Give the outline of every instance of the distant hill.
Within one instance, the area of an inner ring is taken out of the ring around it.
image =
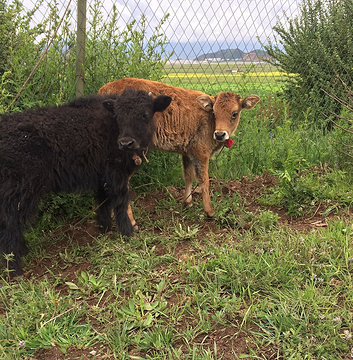
[[[205,54],[199,56],[194,60],[199,61],[210,61],[215,60],[219,61],[240,60],[260,60],[261,58],[268,57],[268,54],[263,50],[254,50],[248,53],[247,53],[237,48],[235,49],[223,49],[218,51]]]

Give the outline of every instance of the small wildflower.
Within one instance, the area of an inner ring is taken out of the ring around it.
[[[352,335],[349,330],[344,330],[345,339],[348,340],[352,338]]]
[[[25,341],[21,340],[20,340],[18,344],[18,345],[20,348],[24,348],[26,345]]]
[[[342,322],[341,318],[339,317],[335,317],[335,319],[334,317],[332,321],[335,323],[339,323]]]
[[[311,280],[314,280],[318,282],[318,283],[322,283],[324,280],[323,278],[319,278],[316,274],[314,274],[311,276]]]
[[[90,354],[93,356],[95,356],[97,353],[97,351],[93,350],[89,352],[91,353]]]
[[[322,321],[323,320],[325,319],[325,315],[321,314],[320,313],[319,317]]]

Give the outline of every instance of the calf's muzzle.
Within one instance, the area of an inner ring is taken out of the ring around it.
[[[139,148],[140,147],[138,143],[134,138],[128,137],[123,137],[118,139],[118,144],[120,149],[125,150],[135,150]]]
[[[229,137],[228,132],[226,131],[215,131],[214,134],[214,139],[218,141],[224,141],[228,139]]]

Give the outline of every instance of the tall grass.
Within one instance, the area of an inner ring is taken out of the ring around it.
[[[225,179],[236,178],[240,178],[243,176],[260,175],[265,171],[291,171],[302,170],[316,166],[322,167],[326,163],[333,167],[337,164],[337,157],[331,142],[332,134],[324,134],[320,128],[308,124],[304,121],[300,126],[294,126],[291,120],[287,115],[273,126],[268,118],[264,118],[255,113],[256,110],[248,113],[243,112],[242,117],[241,124],[234,137],[235,142],[234,147],[230,150],[224,149],[219,157],[214,161],[218,176]]]

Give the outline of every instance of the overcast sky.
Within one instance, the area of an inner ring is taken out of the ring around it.
[[[257,36],[265,43],[268,38],[273,39],[273,27],[279,19],[284,20],[286,15],[292,18],[298,13],[298,6],[301,0],[224,0],[220,1],[208,0],[144,0],[140,1],[124,0],[101,0],[105,20],[109,22],[109,15],[114,4],[116,5],[119,15],[117,26],[121,29],[134,19],[139,20],[143,13],[146,17],[149,25],[153,30],[165,15],[169,14],[168,19],[162,28],[167,38],[172,44],[178,43],[191,45],[197,43],[199,48],[206,47],[202,52],[216,51],[222,48],[238,47],[247,52],[259,47]],[[30,9],[37,0],[24,0],[25,6]],[[70,0],[58,0],[60,7],[65,8]],[[87,0],[87,14],[89,17],[89,9],[95,0]],[[72,0],[70,8],[75,9],[78,0]],[[45,9],[42,9],[37,18],[40,22],[40,16],[45,16]],[[187,57],[187,49],[180,55],[181,59]],[[196,49],[195,56],[200,51]]]

